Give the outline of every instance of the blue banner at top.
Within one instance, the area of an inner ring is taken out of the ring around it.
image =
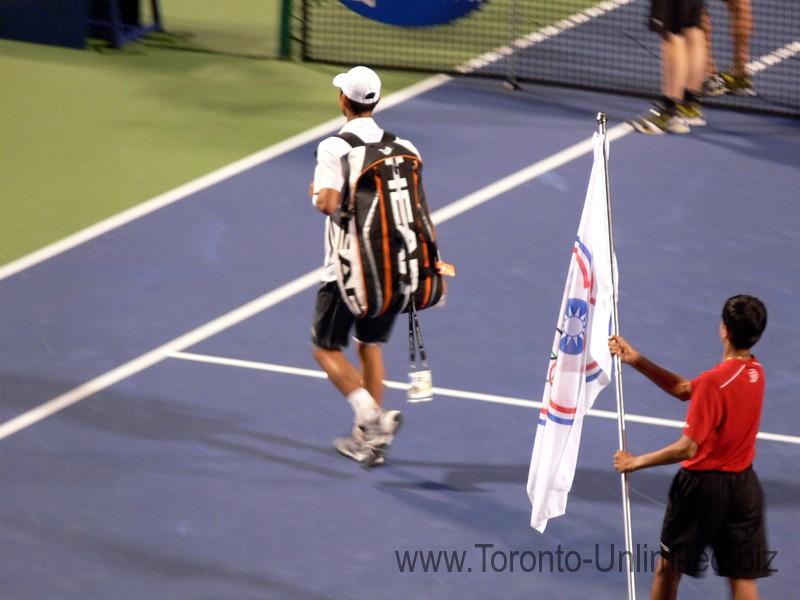
[[[348,8],[365,17],[386,24],[402,26],[430,26],[448,23],[464,16],[479,7],[489,0],[339,0]]]

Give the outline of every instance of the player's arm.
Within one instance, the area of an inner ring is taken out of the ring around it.
[[[339,205],[341,197],[341,191],[331,188],[324,188],[315,193],[312,188],[312,197],[315,207],[321,212],[327,215],[331,215],[335,213]]]
[[[693,439],[684,434],[681,438],[672,444],[661,449],[647,454],[636,456],[628,452],[620,451],[616,452],[613,459],[615,469],[621,473],[625,473],[656,466],[672,464],[693,458],[697,453],[699,446]]]
[[[320,143],[317,150],[317,163],[315,168],[314,179],[310,186],[310,193],[314,206],[321,212],[327,215],[333,215],[339,207],[344,185],[344,175],[342,171],[341,151],[340,144],[350,147],[344,141],[337,138],[327,138]]]
[[[630,365],[649,379],[667,393],[683,401],[689,400],[692,392],[691,381],[657,365],[645,357],[631,346],[625,339],[617,335],[612,335],[609,339],[609,347],[611,354],[619,356],[621,361]]]

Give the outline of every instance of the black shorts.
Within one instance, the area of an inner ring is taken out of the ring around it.
[[[682,30],[692,28],[700,28],[704,4],[703,0],[651,0],[651,9],[649,21],[649,29],[663,35],[667,33],[680,34]]]
[[[753,468],[737,473],[714,471],[693,471],[682,468],[675,476],[669,494],[669,499],[661,534],[662,555],[680,571],[691,576],[706,572],[710,565],[721,577],[751,579],[768,576],[774,570],[771,565],[773,553],[767,547],[762,489]],[[706,549],[709,545],[713,551],[713,556],[706,555]]]
[[[314,316],[311,331],[311,338],[314,345],[321,348],[331,350],[339,350],[348,346],[351,329],[355,326],[355,339],[364,344],[379,344],[388,342],[396,315],[392,314],[373,318],[357,318],[347,307],[342,299],[337,283],[333,282],[323,282],[317,293]]]

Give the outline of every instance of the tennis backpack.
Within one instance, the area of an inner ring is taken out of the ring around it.
[[[346,182],[340,209],[339,227],[334,227],[333,252],[338,284],[345,302],[351,312],[360,317],[371,317],[427,308],[439,302],[444,292],[441,269],[435,232],[422,184],[422,160],[413,145],[385,131],[380,143],[365,143],[354,134],[345,132],[338,136],[353,147],[343,158]]]

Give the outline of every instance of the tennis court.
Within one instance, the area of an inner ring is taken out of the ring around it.
[[[530,529],[525,483],[553,323],[591,165],[591,152],[558,153],[590,139],[597,110],[607,111],[612,135],[610,169],[621,286],[621,331],[655,359],[688,376],[718,360],[717,308],[727,296],[743,290],[761,296],[770,310],[770,325],[757,352],[769,375],[767,403],[756,465],[765,486],[776,574],[761,587],[766,597],[787,597],[799,581],[790,566],[796,532],[798,478],[785,465],[798,459],[798,429],[792,412],[798,318],[794,282],[797,276],[797,121],[718,111],[702,133],[656,139],[630,134],[620,120],[635,107],[635,100],[533,87],[512,94],[487,81],[451,80],[381,111],[380,122],[415,139],[426,160],[428,195],[440,211],[468,198],[466,210],[440,213],[440,245],[458,270],[445,307],[421,314],[437,392],[432,404],[405,405],[403,385],[407,360],[401,321],[387,352],[390,405],[403,409],[407,419],[385,467],[366,471],[335,454],[329,442],[348,428],[349,409],[313,364],[306,335],[320,253],[320,220],[303,196],[316,137],[2,280],[3,349],[2,532],[3,595],[10,598],[360,598],[379,594],[390,598],[576,597],[619,598],[627,584],[614,559],[623,542],[618,480],[609,462],[616,445],[616,423],[602,412],[587,422],[567,515],[551,522],[544,536]],[[646,449],[675,439],[684,409],[629,372],[625,375],[631,449]],[[657,545],[660,517],[672,468],[632,475],[634,540],[645,555]],[[686,597],[723,595],[724,582],[708,577],[683,583]],[[417,551],[418,561],[443,551],[453,564],[409,564]],[[637,575],[638,593],[645,595],[652,577],[645,564]],[[613,412],[613,392],[605,390],[595,406]],[[534,164],[536,176],[505,179]]]
[[[761,583],[763,598],[791,598],[800,584],[792,559],[798,537],[800,477],[789,466],[800,460],[800,427],[794,409],[800,348],[798,167],[800,122],[790,118],[708,109],[708,126],[683,137],[635,135],[623,122],[644,107],[641,99],[533,85],[511,92],[494,80],[436,77],[385,99],[376,117],[385,128],[414,141],[425,161],[426,186],[445,260],[457,266],[445,306],[420,313],[435,388],[432,403],[406,404],[407,338],[401,318],[387,347],[387,406],[403,410],[406,420],[383,467],[367,470],[336,454],[330,442],[350,428],[351,410],[312,360],[308,332],[322,253],[322,219],[306,197],[316,143],[340,125],[329,122],[166,193],[35,254],[5,265],[0,277],[0,599],[281,599],[623,598],[627,588],[619,479],[610,462],[617,443],[613,385],[603,391],[584,427],[579,463],[566,515],[552,520],[542,535],[529,528],[530,507],[525,485],[553,332],[592,162],[591,139],[599,110],[609,115],[611,193],[620,281],[620,331],[651,359],[691,377],[719,360],[718,313],[725,299],[738,292],[760,296],[770,312],[769,326],[755,353],[766,369],[767,393],[755,465],[766,493],[772,576]],[[686,408],[631,371],[623,371],[630,449],[636,453],[663,446],[678,437]],[[647,598],[672,466],[630,475],[637,595]],[[727,583],[710,574],[681,583],[684,598],[726,598]]]

